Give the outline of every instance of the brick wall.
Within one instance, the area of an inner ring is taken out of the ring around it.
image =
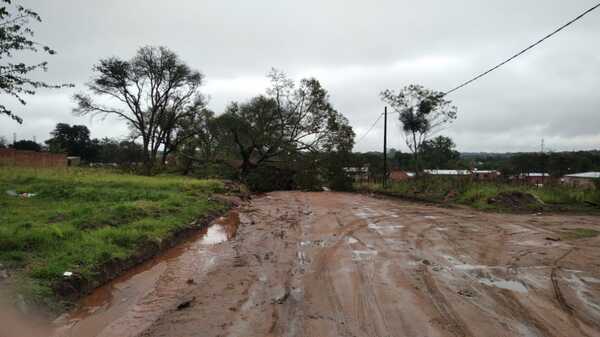
[[[67,163],[66,154],[58,154],[45,152],[25,151],[10,149],[0,149],[0,165],[47,168],[45,167],[66,167]]]

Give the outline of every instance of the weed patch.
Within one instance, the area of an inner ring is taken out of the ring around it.
[[[600,231],[595,230],[591,229],[581,228],[576,228],[578,229],[568,230],[564,235],[563,233],[563,238],[567,240],[572,240],[581,239],[592,238],[597,236],[600,235]]]

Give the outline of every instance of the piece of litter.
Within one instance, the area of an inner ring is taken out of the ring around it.
[[[70,277],[74,274],[72,273],[73,272],[67,271],[63,273],[63,276],[68,277]]]

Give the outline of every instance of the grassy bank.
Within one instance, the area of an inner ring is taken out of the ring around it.
[[[184,230],[193,221],[209,213],[223,210],[225,206],[209,198],[210,194],[222,190],[224,185],[220,181],[191,179],[180,177],[143,177],[101,170],[79,169],[64,169],[42,170],[0,167],[0,262],[11,271],[21,293],[32,301],[43,302],[47,306],[57,305],[56,285],[65,280],[64,272],[72,272],[78,279],[88,282],[98,275],[98,269],[112,262],[125,260],[134,255],[141,247],[158,242],[178,231]],[[21,193],[34,193],[29,197],[23,197]]]
[[[449,178],[433,177],[425,177],[420,179],[392,183],[384,190],[380,184],[363,184],[355,186],[359,190],[373,192],[417,200],[441,203],[452,203],[466,205],[482,210],[515,211],[541,210],[560,211],[600,211],[596,205],[600,204],[600,190],[589,190],[558,185],[541,187],[503,183],[479,182]],[[493,203],[493,199],[503,195],[509,195],[516,192],[531,195],[535,198],[536,202],[518,205],[522,207],[512,207],[501,202]]]

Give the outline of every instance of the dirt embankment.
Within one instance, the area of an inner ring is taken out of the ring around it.
[[[178,249],[178,253],[111,285],[95,306],[82,307],[84,317],[72,321],[61,336],[413,336],[599,336],[600,325],[600,237],[582,235],[600,229],[598,216],[546,216],[491,214],[462,209],[447,209],[392,200],[382,200],[354,194],[281,192],[266,194],[239,210],[240,225],[234,238],[217,228]],[[207,241],[206,237],[221,238]]]

